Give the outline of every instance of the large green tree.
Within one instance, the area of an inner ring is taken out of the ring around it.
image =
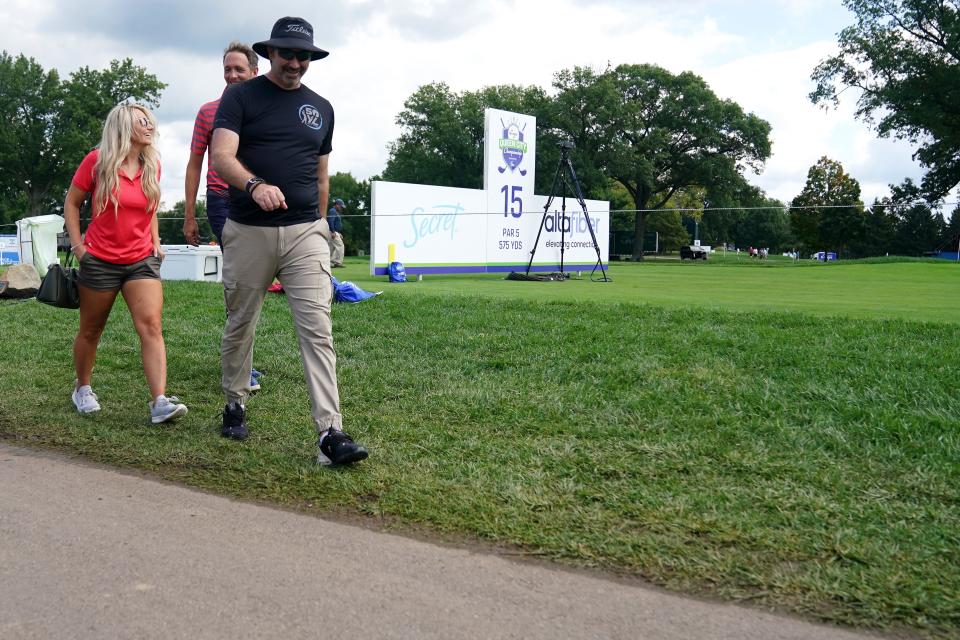
[[[945,226],[941,239],[941,249],[945,251],[954,252],[960,251],[960,206],[957,206],[950,214],[949,220]]]
[[[893,251],[899,255],[920,256],[940,248],[945,225],[944,221],[937,207],[923,200],[921,189],[907,178],[901,185],[891,186],[890,210],[895,218],[895,232]]]
[[[50,152],[49,146],[56,124],[56,111],[62,103],[62,91],[60,77],[54,69],[46,73],[36,62],[21,55],[14,59],[5,52],[0,53],[0,195],[5,206],[3,223],[20,218],[25,213],[39,212],[44,203],[45,181],[40,176],[56,174],[62,161]]]
[[[395,120],[403,129],[398,139],[391,144],[387,165],[382,176],[384,180],[410,183],[467,188],[482,188],[483,179],[484,110],[489,107],[538,116],[538,120],[546,117],[547,97],[541,88],[510,85],[487,87],[477,91],[454,93],[446,83],[438,82],[422,86],[404,102],[404,108]],[[538,181],[544,177],[539,156],[537,170]]]
[[[865,213],[863,235],[851,245],[851,251],[857,257],[880,256],[895,252],[896,225],[897,221],[892,209],[890,197],[879,200],[875,200],[874,204]]]
[[[610,115],[607,108],[613,99],[609,84],[598,82],[596,74],[590,68],[576,68],[557,72],[554,81],[555,95],[549,103],[546,117],[538,118],[538,160],[541,155],[547,160],[548,174],[553,178],[560,156],[556,143],[563,141],[573,142],[574,146],[569,152],[571,162],[575,169],[585,197],[599,199],[612,190],[611,181],[605,172],[603,160],[604,134],[609,127]],[[626,203],[632,209],[633,199],[621,184],[619,190],[629,197]],[[541,193],[548,194],[553,182],[545,183]]]
[[[704,201],[704,211],[700,226],[700,237],[707,244],[716,246],[732,243],[738,247],[761,247],[776,251],[792,249],[795,243],[790,229],[789,212],[785,204],[768,196],[760,188],[742,182],[738,188],[728,189]]]
[[[180,200],[175,203],[172,209],[158,211],[158,230],[162,244],[186,244],[186,239],[183,234],[183,224],[185,212],[185,200]],[[216,242],[216,238],[209,223],[206,213],[206,203],[202,200],[198,200],[195,211],[198,224],[201,243]]]
[[[803,248],[809,251],[832,249],[843,255],[848,255],[850,246],[856,242],[862,233],[865,219],[859,183],[845,172],[841,164],[824,156],[809,169],[806,183],[800,194],[791,202],[790,217],[791,229]]]
[[[538,141],[536,190],[549,195],[560,154],[556,142],[570,139],[575,145],[570,155],[586,197],[601,198],[622,186],[633,212],[633,257],[641,260],[648,213],[665,207],[676,195],[690,189],[702,189],[706,203],[721,200],[726,194],[743,192],[749,188],[742,174],[747,169],[758,171],[770,153],[769,124],[730,101],[718,98],[700,77],[690,73],[675,75],[652,65],[625,65],[599,73],[585,67],[561,71],[555,76],[553,98],[537,87],[498,86],[457,94],[442,82],[421,86],[407,101],[396,121],[404,130],[391,147],[384,180],[474,188],[482,187],[483,157],[483,110],[488,106],[537,116]],[[658,215],[656,222],[665,234],[683,233],[678,217]]]
[[[345,205],[345,210],[342,215],[344,245],[346,255],[358,255],[361,250],[368,255],[370,251],[370,218],[371,186],[369,180],[357,181],[350,173],[338,172],[330,177],[330,202],[337,198],[343,200]]]
[[[588,104],[585,110],[593,114],[587,131],[582,135],[591,141],[590,151],[597,156],[590,164],[602,167],[604,173],[624,186],[632,198],[635,209],[633,259],[643,260],[645,226],[649,212],[662,208],[681,190],[702,187],[708,199],[719,199],[723,193],[741,188],[746,183],[742,173],[747,170],[759,171],[770,152],[770,124],[755,115],[745,113],[738,104],[717,97],[703,79],[690,72],[675,74],[655,65],[621,65],[598,74],[581,68],[567,74],[558,74],[556,84],[561,98],[566,91],[576,90]],[[577,79],[573,85],[567,78]]]
[[[766,248],[772,251],[779,251],[793,248],[793,236],[791,232],[788,210],[784,203],[772,198],[765,198],[762,203],[743,210],[743,215],[733,230],[733,238],[737,247],[752,247]]]
[[[128,59],[111,62],[107,70],[95,70],[85,67],[71,73],[68,80],[62,81],[56,70],[45,71],[34,59],[20,55],[15,58],[4,51],[0,55],[0,194],[7,205],[0,212],[7,221],[25,216],[61,210],[64,195],[74,171],[82,158],[99,140],[104,119],[111,107],[124,100],[133,99],[152,107],[157,106],[164,84]]]
[[[940,237],[944,226],[942,218],[925,203],[914,203],[913,205],[905,206],[897,211],[896,235],[894,249],[897,254],[911,256],[921,256],[940,247],[941,241]]]
[[[814,103],[836,104],[840,93],[851,88],[859,91],[856,116],[874,125],[879,134],[907,140],[916,145],[915,157],[928,171],[923,180],[923,188],[928,198],[940,199],[960,182],[960,18],[957,1],[949,0],[843,0],[843,5],[855,14],[856,22],[839,33],[839,53],[822,61],[812,73],[817,88],[809,95]]]

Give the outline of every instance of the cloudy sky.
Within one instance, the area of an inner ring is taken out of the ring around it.
[[[703,77],[719,96],[733,100],[772,124],[773,154],[761,175],[748,177],[774,197],[789,201],[803,188],[808,168],[824,155],[838,161],[860,182],[866,202],[888,194],[888,184],[922,176],[908,144],[878,139],[865,124],[853,120],[853,100],[829,112],[809,103],[812,68],[836,49],[836,33],[854,21],[838,0],[425,0],[332,0],[314,3],[182,0],[162,0],[152,3],[111,0],[5,0],[0,8],[0,47],[14,55],[22,53],[65,75],[82,66],[105,68],[111,60],[129,57],[167,84],[158,113],[164,169],[163,198],[167,207],[183,197],[183,182],[193,121],[199,104],[217,97],[223,88],[220,52],[231,39],[253,42],[267,39],[275,18],[298,14],[314,24],[317,45],[332,51],[328,59],[312,64],[304,82],[333,102],[337,124],[330,167],[362,179],[383,171],[389,143],[399,135],[394,119],[408,96],[423,84],[443,80],[457,92],[497,84],[533,84],[549,89],[556,71],[575,66],[603,67],[623,63],[655,63],[675,72],[689,70]],[[269,61],[262,60],[261,74],[269,70]]]

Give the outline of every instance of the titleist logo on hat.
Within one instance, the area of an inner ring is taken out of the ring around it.
[[[295,32],[303,34],[312,39],[312,32],[309,27],[302,24],[289,24],[286,28],[286,32]]]

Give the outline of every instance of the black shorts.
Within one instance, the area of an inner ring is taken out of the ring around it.
[[[129,265],[114,264],[100,259],[92,255],[87,251],[79,261],[79,282],[90,289],[101,290],[119,290],[126,281],[141,279],[160,279],[160,259],[151,255],[144,259]]]

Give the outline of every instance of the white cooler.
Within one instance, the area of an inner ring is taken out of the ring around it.
[[[222,282],[222,255],[220,247],[216,245],[201,245],[196,247],[188,245],[165,245],[161,247],[165,253],[160,272],[162,280],[188,280],[218,282]]]

